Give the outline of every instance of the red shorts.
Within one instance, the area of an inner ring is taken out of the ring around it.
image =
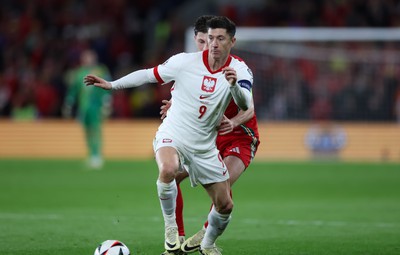
[[[241,159],[245,166],[247,168],[253,159],[256,153],[259,143],[258,137],[245,135],[238,135],[234,136],[226,135],[221,135],[217,137],[216,145],[223,159],[228,156],[235,156]]]

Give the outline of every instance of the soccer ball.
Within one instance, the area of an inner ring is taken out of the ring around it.
[[[125,244],[120,241],[116,240],[107,240],[103,242],[95,249],[94,255],[130,255],[130,252],[128,248]]]

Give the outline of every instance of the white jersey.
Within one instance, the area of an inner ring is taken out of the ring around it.
[[[221,69],[212,72],[208,64],[208,51],[192,53],[181,53],[173,56],[164,63],[154,68],[153,72],[159,83],[163,84],[174,81],[174,84],[171,90],[172,100],[172,104],[168,111],[167,116],[163,121],[158,130],[169,135],[174,139],[178,139],[188,150],[195,152],[203,152],[208,151],[214,147],[217,134],[217,127],[232,97],[229,89],[230,85],[226,79]],[[230,55],[225,66],[230,66],[236,70],[238,83],[250,91],[253,81],[253,77],[250,70],[244,62]]]

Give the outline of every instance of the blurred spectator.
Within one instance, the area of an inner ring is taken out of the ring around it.
[[[89,47],[99,53],[98,60],[109,68],[114,78],[121,76],[121,59],[125,59],[125,67],[139,66],[148,67],[165,60],[165,56],[183,51],[185,29],[193,24],[192,16],[204,14],[227,15],[239,26],[296,27],[400,27],[400,0],[350,0],[346,1],[312,0],[284,1],[274,0],[266,1],[254,0],[229,2],[224,0],[210,1],[180,0],[157,0],[139,1],[117,0],[71,0],[47,1],[3,0],[0,12],[0,95],[0,117],[8,117],[21,111],[22,105],[28,105],[33,108],[31,116],[42,118],[61,117],[61,101],[65,96],[67,86],[62,78],[65,72],[78,65],[80,52]],[[384,80],[375,77],[372,85],[369,76],[358,68],[344,66],[339,57],[332,65],[330,71],[322,70],[318,63],[305,58],[300,58],[294,63],[262,63],[262,73],[274,73],[275,77],[268,85],[263,78],[255,83],[258,87],[267,88],[267,95],[254,95],[263,102],[255,102],[259,118],[288,119],[304,119],[324,116],[324,118],[394,120],[395,92],[399,85],[398,76],[394,75],[388,78],[381,70],[371,70],[377,74],[385,76]],[[158,117],[159,97],[166,91],[149,85],[144,93],[146,100],[139,99],[131,96],[132,90],[115,93],[114,118],[147,117]],[[278,68],[280,64],[292,66],[296,69],[289,74]],[[321,75],[328,75],[328,81],[323,81],[322,89],[315,85]],[[371,114],[360,113],[362,107],[368,107]],[[27,75],[33,75],[30,84],[25,81]],[[400,48],[395,42],[390,47],[395,50]],[[336,102],[340,95],[345,96],[341,103]],[[351,68],[349,75],[342,70],[347,68]],[[354,108],[354,116],[348,113]],[[389,112],[389,107],[391,114],[385,115],[381,112]],[[345,82],[341,75],[348,76]],[[244,59],[251,64],[251,58]]]
[[[1,75],[0,78],[0,116],[5,116],[9,115],[11,108],[11,90],[4,80],[4,79]]]
[[[400,124],[400,88],[399,88],[396,94],[396,99],[394,109],[395,114],[397,122],[398,123]]]

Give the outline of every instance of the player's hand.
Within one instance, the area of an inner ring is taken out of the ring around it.
[[[160,110],[161,120],[162,120],[167,116],[167,112],[168,110],[171,106],[171,100],[162,100],[162,103],[165,104],[160,107],[161,111]]]
[[[99,87],[104,89],[109,90],[112,88],[111,83],[95,75],[92,75],[90,74],[84,77],[84,84],[87,86],[93,85],[94,86]]]
[[[234,127],[235,127],[233,122],[228,118],[224,115],[223,118],[220,123],[219,128],[218,126],[219,135],[225,135],[233,131]]]
[[[236,84],[237,78],[236,70],[231,67],[227,66],[222,69],[223,72],[227,81],[229,82],[231,86],[234,86]]]

